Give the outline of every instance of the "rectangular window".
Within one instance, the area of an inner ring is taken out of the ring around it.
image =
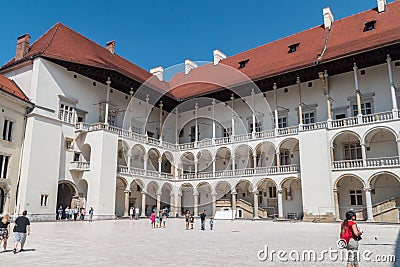
[[[287,150],[283,150],[281,151],[280,152],[280,164],[283,165],[290,165],[291,163],[291,159],[290,152]]]
[[[350,190],[350,199],[351,205],[355,205],[358,206],[363,205],[362,192],[362,190]]]
[[[284,117],[278,117],[278,128],[286,128],[288,127],[287,120],[288,122],[287,116],[282,116]]]
[[[257,121],[255,123],[255,132],[261,132],[262,130],[262,123]],[[253,124],[251,121],[249,124],[249,132],[252,133],[253,131]]]
[[[80,153],[76,152],[74,153],[74,157],[73,161],[77,162],[80,161]]]
[[[75,123],[75,108],[69,105],[62,103],[61,102],[59,110],[59,114],[58,118],[63,121],[69,123]]]
[[[370,102],[363,102],[365,103],[361,103],[361,109],[362,115],[366,115],[374,113],[372,111],[372,103]],[[358,114],[358,108],[357,104],[356,104],[352,106],[353,108],[353,116],[357,116]]]
[[[277,196],[276,191],[276,187],[274,186],[270,186],[269,189],[269,198],[276,198]]]
[[[13,123],[12,121],[6,119],[4,120],[3,129],[3,140],[10,141],[10,142],[12,141],[12,137]]]
[[[191,126],[191,132],[190,134],[191,142],[193,142],[197,139],[195,137],[196,131],[196,126]],[[197,140],[199,140],[200,135],[199,126],[197,126],[197,133],[198,137]]]
[[[232,134],[232,127],[226,127],[228,128],[223,128],[223,137],[230,137]]]
[[[41,194],[41,207],[46,207],[48,204],[48,194]]]
[[[303,124],[310,124],[315,123],[315,111],[307,111],[302,113],[302,118]]]
[[[348,144],[344,144],[344,159],[347,160],[351,160],[362,159],[362,156],[361,147],[360,143],[346,143]]]
[[[73,139],[71,138],[66,137],[65,140],[65,149],[69,150],[73,149]]]
[[[10,158],[10,156],[2,155],[0,155],[0,178],[9,178],[7,177],[8,173],[8,166]]]

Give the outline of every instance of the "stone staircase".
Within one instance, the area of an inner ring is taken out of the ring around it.
[[[400,198],[396,197],[397,198],[391,198],[376,204],[372,207],[374,221],[377,222],[387,222],[398,223],[399,221],[399,210]],[[367,212],[366,208],[356,211],[357,220],[367,220]]]
[[[239,198],[236,201],[236,207],[237,211],[238,209],[242,210],[242,218],[247,219],[253,219],[253,205],[247,201]],[[216,201],[216,205],[217,209],[218,210],[226,208],[232,208],[231,201],[230,199],[220,199]],[[268,218],[268,214],[266,209],[259,207],[258,210],[258,217],[261,218]],[[238,212],[236,212],[236,216],[238,217]]]

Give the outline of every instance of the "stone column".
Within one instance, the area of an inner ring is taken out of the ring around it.
[[[216,132],[215,114],[215,107],[216,101],[214,98],[212,101],[212,119],[213,117],[212,125],[213,129],[212,127],[212,140],[213,144],[215,144]]]
[[[277,170],[279,173],[280,164],[281,166],[280,157],[280,152],[278,152],[280,151],[276,152],[276,160]]]
[[[235,126],[234,111],[234,97],[232,93],[231,95],[231,99],[230,97],[231,101],[232,115],[231,121],[232,119],[231,124],[232,128],[231,137],[232,143],[234,138],[235,132]]]
[[[255,106],[255,93],[253,87],[251,92],[252,100],[252,126],[253,124],[252,129],[253,127],[252,132],[252,136],[253,140],[255,137],[256,127],[256,123]]]
[[[106,98],[105,115],[104,122],[107,126],[108,122],[109,108],[110,87],[111,82],[110,77],[108,77],[106,83],[107,87],[106,94]]]
[[[142,201],[141,216],[139,217],[146,217],[146,199],[147,193],[144,191],[141,192],[142,196]]]
[[[162,195],[161,193],[157,193],[156,195],[157,201],[156,205],[157,209],[157,215],[159,214],[161,207],[161,195]]]
[[[390,86],[392,103],[392,108],[393,116],[394,118],[398,118],[398,111],[397,100],[394,82],[393,78],[392,65],[392,61],[390,56],[388,53],[387,57],[386,61],[387,61],[389,77]]]
[[[278,214],[279,218],[284,218],[283,209],[283,192],[282,190],[278,190]]]
[[[259,210],[258,203],[258,192],[257,190],[253,192],[253,219],[260,219],[258,215],[258,208]]]
[[[364,188],[366,201],[367,217],[367,221],[370,222],[374,222],[373,212],[372,205],[371,192],[371,188]]]
[[[365,143],[362,143],[361,145],[362,157],[363,167],[366,167],[367,166],[366,161],[367,158],[366,153],[366,148]]]
[[[163,133],[162,135],[163,119],[163,104],[161,100],[159,105],[160,115],[159,113],[160,126],[159,124],[160,129],[159,132],[160,130],[159,140],[162,145]]]
[[[301,84],[300,79],[298,76],[296,82],[297,83],[299,94],[299,104],[298,108],[299,122],[299,129],[302,129],[303,122],[302,115],[303,114],[302,111],[302,106],[301,89]]]
[[[254,174],[256,174],[257,164],[257,158],[256,149],[253,153],[253,164]]]
[[[334,161],[334,148],[332,147],[330,147],[330,151],[331,163],[335,162]]]
[[[235,157],[234,155],[231,159],[232,163],[232,167],[233,175],[235,175],[235,168],[236,170],[235,163]]]
[[[333,190],[334,195],[334,199],[335,213],[336,220],[339,221],[340,219],[340,211],[339,207],[338,194],[338,190],[336,189]]]
[[[148,156],[146,153],[144,156],[144,170],[145,174],[147,171],[148,157]]]
[[[357,111],[358,123],[362,123],[362,117],[361,100],[361,94],[359,89],[358,72],[358,68],[356,64],[357,63],[354,63],[353,72],[354,72],[355,88],[357,104]]]
[[[194,164],[195,170],[194,169],[195,174],[195,178],[198,178],[198,160],[196,156],[195,156],[194,160]]]
[[[173,193],[170,193],[170,211],[171,217],[173,214],[174,216],[176,211],[175,206],[175,201],[174,197],[175,198]]]
[[[213,192],[215,193],[211,193],[212,199],[212,215],[210,215],[214,217],[216,212],[216,205],[217,197],[217,193]]]
[[[213,165],[212,164],[213,177],[215,177],[216,167],[216,159],[214,158],[212,163]]]
[[[132,156],[130,152],[129,151],[127,155],[127,159],[126,166],[128,167],[128,171],[130,171],[131,163],[131,158]]]
[[[123,217],[129,217],[129,195],[130,191],[126,190],[124,191],[125,195],[125,200],[124,213]]]
[[[232,211],[233,215],[232,217],[233,219],[236,218],[235,211],[236,213],[236,196],[237,192],[233,192],[231,193],[232,197],[232,204],[231,202],[232,206]]]
[[[199,198],[199,194],[197,190],[194,190],[193,194],[194,202],[194,206],[193,213],[195,217],[197,217],[199,213],[198,210]]]
[[[161,177],[162,165],[162,161],[161,156],[158,160],[158,167],[159,177]]]
[[[180,217],[182,212],[182,196],[180,192],[179,194],[177,194],[176,208],[176,212],[178,215],[178,217]]]
[[[199,139],[198,141],[198,129],[199,131],[198,126],[198,103],[196,103],[195,106],[195,146],[197,147]]]

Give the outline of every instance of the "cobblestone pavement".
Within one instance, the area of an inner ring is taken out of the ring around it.
[[[121,220],[112,221],[78,222],[54,222],[32,223],[32,233],[27,242],[26,247],[29,251],[13,254],[11,242],[8,248],[10,252],[0,253],[0,266],[7,266],[11,264],[22,266],[137,266],[279,266],[346,266],[345,262],[331,262],[328,258],[323,263],[303,262],[292,261],[287,254],[288,262],[279,262],[276,254],[273,262],[269,258],[265,261],[260,261],[256,253],[267,245],[269,250],[300,251],[314,249],[318,254],[325,249],[337,249],[336,244],[340,224],[304,223],[276,222],[264,221],[215,221],[214,230],[201,231],[199,219],[195,222],[195,230],[184,230],[184,219],[168,219],[166,229],[151,229],[149,220],[143,219],[137,221]],[[360,224],[360,228],[364,231],[364,237],[360,244],[360,251],[369,250],[373,252],[372,257],[379,254],[387,255],[396,253],[396,245],[400,225],[391,225]],[[370,263],[362,263],[362,266],[400,266],[400,263]],[[400,262],[400,254],[397,247],[397,257]]]

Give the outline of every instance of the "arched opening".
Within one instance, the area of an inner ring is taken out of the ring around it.
[[[194,204],[194,195],[193,197],[194,190],[192,185],[188,183],[182,184],[180,188],[182,193],[181,200],[181,213],[185,212],[185,211],[189,210],[191,214],[194,212],[194,208],[193,210]]]
[[[296,178],[290,178],[285,180],[282,184],[283,209],[284,217],[288,219],[302,219],[303,217],[302,191],[301,184],[300,180]]]
[[[73,197],[78,195],[74,185],[73,186],[72,182],[66,181],[61,181],[58,186],[57,199],[56,213],[60,206],[61,206],[63,210],[63,214],[62,218],[66,218],[64,212],[65,208],[69,207],[70,208],[73,206],[72,201]]]
[[[399,222],[399,214],[398,207],[400,207],[400,183],[398,178],[392,174],[387,172],[376,175],[372,178],[370,183],[371,191],[371,197],[373,208],[373,212],[374,220],[378,222]]]
[[[4,210],[5,197],[5,193],[3,189],[3,188],[0,187],[0,214],[2,214]]]
[[[199,194],[198,198],[198,202],[199,204],[198,209],[199,213],[204,210],[206,210],[206,214],[208,214],[208,216],[213,216],[211,215],[212,211],[212,205],[211,186],[209,183],[205,182],[202,182],[197,185],[197,190]]]
[[[171,205],[171,200],[172,186],[170,183],[166,182],[167,183],[164,183],[161,189],[161,203],[160,205],[161,209],[168,208],[170,211]]]
[[[121,217],[124,215],[125,207],[125,193],[127,185],[125,179],[118,177],[117,177],[116,181],[116,185],[115,204],[115,215],[119,216],[117,217]]]
[[[200,178],[204,177],[202,175],[202,173],[211,173],[213,169],[212,162],[212,156],[209,150],[202,150],[197,154],[198,162],[198,173],[199,171],[198,177]]]
[[[366,208],[365,202],[364,185],[361,179],[355,176],[351,175],[345,175],[338,180],[336,185],[337,189],[339,210],[340,218],[345,220],[345,213],[349,210],[353,210],[357,211],[362,210]],[[365,218],[359,218],[359,215],[357,219],[367,219]]]
[[[155,212],[159,212],[157,210],[157,194],[159,191],[159,186],[157,182],[152,181],[148,183],[146,189],[147,194],[146,203],[146,215],[150,216],[153,211]]]
[[[280,161],[280,165],[282,166],[299,165],[300,161],[299,146],[299,142],[298,140],[293,138],[288,138],[290,139],[285,139],[280,145],[279,149],[280,153],[279,155]]]
[[[148,152],[148,160],[147,169],[153,171],[159,171],[159,167],[158,162],[160,158],[160,154],[158,150],[154,148],[151,148]]]
[[[341,133],[336,136],[333,141],[333,151],[334,161],[340,161],[349,160],[353,161],[362,160],[362,154],[360,140],[358,136],[355,133],[348,131]]]
[[[253,191],[253,187],[250,181],[244,180],[243,180],[236,184],[235,188],[237,193],[236,198],[236,217],[239,218],[252,219],[253,217],[253,208],[254,202]]]
[[[222,147],[217,150],[215,157],[216,167],[216,171],[221,171],[230,170],[232,169],[231,160],[231,153],[229,149],[225,147]]]
[[[267,178],[265,178],[258,183],[258,187],[257,188],[259,192],[258,196],[259,200],[259,207],[265,209],[266,209],[268,216],[273,218],[278,217],[278,208],[277,191],[277,187],[276,183],[272,180]]]
[[[275,145],[270,142],[261,142],[256,148],[256,160],[257,166],[255,167],[266,167],[275,166],[276,164],[275,158],[276,152]]]
[[[235,169],[242,169],[251,168],[253,167],[253,163],[252,150],[248,145],[240,145],[235,151]]]
[[[143,170],[144,168],[144,160],[145,150],[143,146],[139,145],[134,145],[131,151],[131,167],[141,169]]]
[[[181,159],[182,166],[183,170],[183,173],[193,173],[195,172],[195,168],[194,157],[193,153],[189,152],[186,152],[182,154]]]
[[[127,143],[121,140],[119,140],[118,143],[118,153],[117,164],[123,166],[128,166],[127,163],[127,155],[129,151],[129,147]]]
[[[77,204],[78,208],[86,208],[87,195],[88,189],[88,184],[86,180],[82,179],[78,182],[78,192],[79,196],[77,200]]]
[[[142,204],[141,206],[142,201],[142,197],[143,183],[139,180],[133,180],[130,185],[129,202],[129,207],[139,208],[140,214],[142,210]]]
[[[91,146],[89,144],[85,144],[81,147],[81,151],[83,159],[86,162],[90,162],[91,156]]]
[[[396,137],[393,132],[386,128],[381,127],[372,130],[365,136],[365,140],[366,152],[367,163],[375,163],[371,160],[374,159],[391,158],[394,160],[398,160],[398,154]]]
[[[172,174],[174,173],[173,162],[173,157],[171,153],[169,152],[164,152],[162,156],[161,171],[164,173]]]

